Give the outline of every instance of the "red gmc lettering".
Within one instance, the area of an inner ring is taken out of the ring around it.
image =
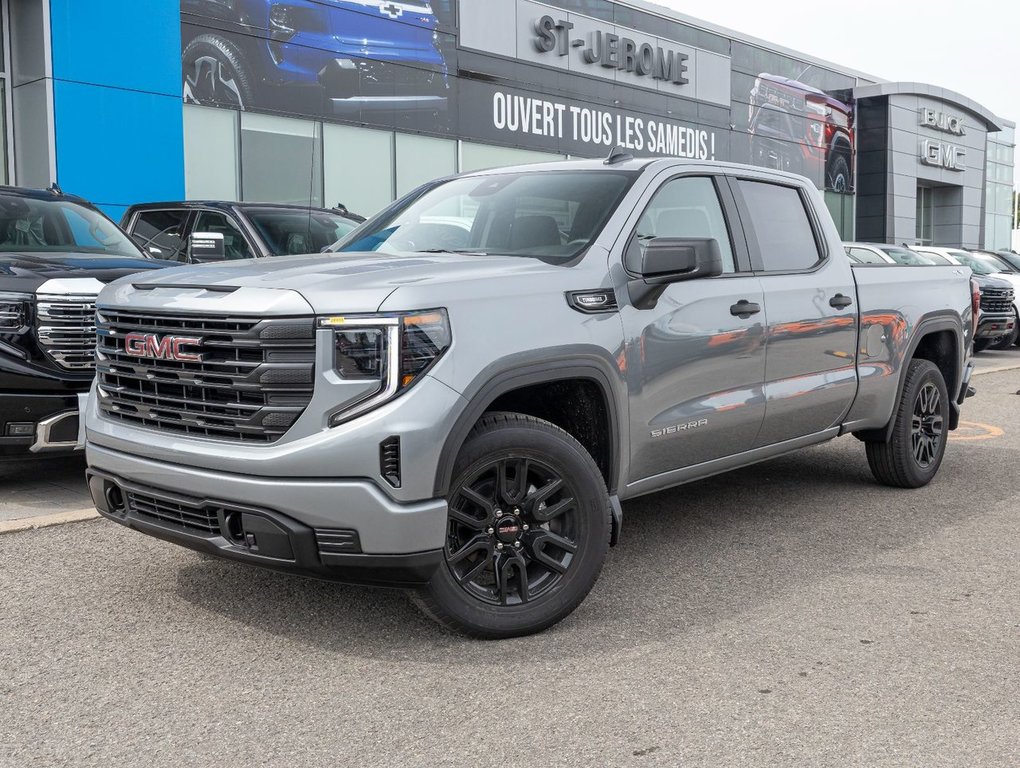
[[[134,356],[185,362],[200,362],[200,354],[184,351],[185,346],[193,346],[201,344],[201,339],[190,337],[178,337],[168,336],[160,337],[154,334],[130,333],[125,338],[125,351],[129,354]]]

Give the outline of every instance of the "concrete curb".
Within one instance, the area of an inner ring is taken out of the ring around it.
[[[93,508],[82,509],[8,521],[0,521],[0,535],[49,527],[67,523],[91,520],[98,518],[100,514]]]
[[[1003,372],[1013,370],[1020,369],[1020,362],[1016,363],[1012,363],[992,368],[978,369],[974,371],[973,375],[979,375]]]

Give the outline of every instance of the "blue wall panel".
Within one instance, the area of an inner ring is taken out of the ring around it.
[[[149,92],[180,95],[181,74],[180,63],[180,0],[51,0],[51,25],[53,72],[54,78]]]
[[[58,182],[65,191],[79,194],[97,203],[116,219],[129,204],[162,199],[181,199],[184,195],[183,117],[180,90],[180,0],[51,0],[51,24],[54,84],[54,120]]]

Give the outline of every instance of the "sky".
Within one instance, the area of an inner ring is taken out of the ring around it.
[[[674,10],[886,80],[929,83],[967,95],[999,116],[1020,124],[1020,5],[1014,0],[990,0],[906,2],[902,0],[855,0],[845,3],[793,3],[782,0],[717,0],[713,3],[694,3],[681,0],[652,0]]]

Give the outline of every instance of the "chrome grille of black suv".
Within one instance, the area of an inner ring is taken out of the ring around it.
[[[73,371],[89,371],[94,368],[96,339],[95,312],[95,296],[71,296],[39,294],[36,300],[36,312],[35,331],[41,349],[58,367]]]
[[[992,313],[1008,313],[1012,312],[1014,293],[1013,288],[998,288],[986,287],[981,292],[981,296],[980,307],[982,311]]]
[[[293,425],[311,400],[314,380],[315,328],[313,318],[211,317],[101,309],[98,318],[97,374],[100,391],[99,407],[106,416],[149,428],[216,439],[263,443],[275,442]],[[174,359],[167,337],[192,339],[180,348],[183,359]]]

